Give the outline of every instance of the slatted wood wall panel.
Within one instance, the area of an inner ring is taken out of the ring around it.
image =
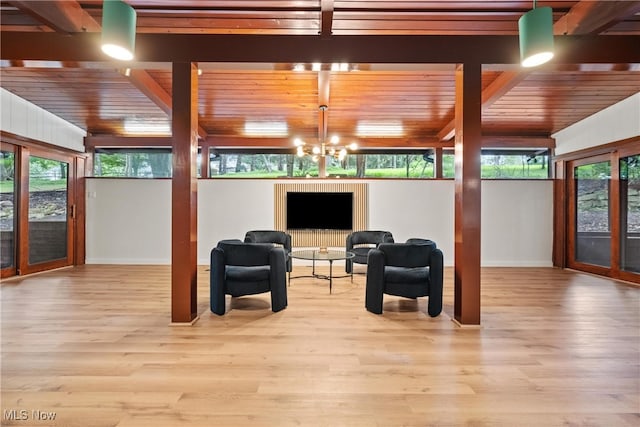
[[[364,230],[368,228],[368,186],[364,183],[285,183],[283,184],[275,184],[274,197],[274,229],[279,230],[286,230],[286,197],[287,192],[352,192],[354,196],[353,215],[353,222],[354,230]],[[292,235],[292,247],[345,247],[345,240],[350,231],[334,230],[325,230],[321,231],[311,230],[287,230]]]

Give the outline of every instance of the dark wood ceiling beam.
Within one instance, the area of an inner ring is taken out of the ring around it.
[[[619,21],[640,11],[640,1],[613,1],[605,2],[581,1],[574,6],[554,24],[554,34],[570,35],[589,34],[597,34],[619,22]],[[482,92],[482,107],[483,111],[488,108],[505,94],[515,87],[529,75],[530,71],[512,71],[503,73]],[[445,140],[452,139],[456,132],[453,119],[438,132],[438,136]]]
[[[72,34],[84,32],[101,32],[101,25],[76,1],[45,2],[41,1],[13,1],[12,4],[45,24],[60,33]],[[137,88],[166,113],[171,117],[172,111],[172,98],[151,76],[148,72],[141,70],[131,70],[127,73],[121,73]],[[207,133],[200,125],[198,131],[201,138],[206,137]],[[65,66],[73,66],[65,62]]]
[[[171,136],[125,136],[103,135],[91,135],[84,138],[84,144],[87,149],[94,149],[98,147],[111,148],[142,147],[150,148],[159,147],[172,147],[172,140]]]
[[[172,143],[171,137],[139,136],[126,136],[96,135],[85,137],[85,144],[87,148],[159,147],[171,147]],[[453,148],[453,141],[441,141],[435,136],[419,138],[357,138],[359,145],[362,149],[384,148],[393,149],[443,148]],[[293,154],[294,149],[291,138],[286,137],[278,138],[255,138],[224,136],[213,136],[209,135],[202,144],[218,148],[263,148],[268,149],[281,148],[290,148]],[[535,135],[530,136],[514,135],[482,135],[482,146],[488,148],[555,148],[555,140],[551,137]]]
[[[519,44],[517,36],[425,35],[403,35],[333,36],[325,39],[318,36],[175,34],[145,34],[137,34],[136,59],[141,62],[282,62],[286,63],[313,62],[331,63],[335,62],[416,64],[420,63],[449,64],[471,62],[487,64],[519,64]],[[71,36],[54,33],[0,31],[0,54],[2,59],[12,60],[29,59],[40,60],[113,62],[99,50],[100,33],[78,33]],[[640,36],[618,35],[598,36],[587,35],[583,36],[556,36],[557,53],[553,63],[640,63]],[[125,64],[117,62],[119,68]]]
[[[334,9],[334,0],[321,0],[321,24],[320,35],[326,37],[332,34],[333,17]]]
[[[483,90],[482,95],[482,109],[483,111],[489,108],[492,104],[509,91],[527,77],[529,73],[518,71],[507,71],[501,73],[492,83]],[[455,121],[452,119],[445,127],[438,132],[438,137],[444,140],[448,140],[454,137],[455,133]]]
[[[120,72],[128,78],[130,82],[166,113],[170,116],[172,115],[172,98],[158,83],[149,73],[143,70],[135,69],[121,69]],[[207,132],[202,126],[198,126],[198,133],[201,138],[206,138]]]
[[[48,26],[55,31],[60,33],[97,32],[101,31],[101,25],[87,12],[82,7],[77,1],[61,1],[53,2],[35,1],[31,0],[29,1],[10,1],[9,3]]]
[[[554,34],[561,35],[597,34],[602,32],[623,20],[640,12],[640,1],[599,1],[583,0],[575,5],[554,24]]]

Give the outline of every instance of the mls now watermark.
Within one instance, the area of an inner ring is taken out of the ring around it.
[[[9,421],[54,421],[58,413],[50,411],[19,409],[5,409],[3,412],[3,419]]]

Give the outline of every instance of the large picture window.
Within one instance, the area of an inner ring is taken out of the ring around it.
[[[549,167],[550,159],[550,153],[548,149],[537,150],[527,149],[483,149],[481,156],[481,179],[546,179],[550,177]],[[455,174],[454,167],[454,155],[453,150],[445,150],[443,156],[443,178],[454,178]]]
[[[260,150],[226,149],[210,148],[207,163],[203,172],[201,149],[198,153],[197,169],[199,178],[206,172],[210,178],[261,178],[270,179],[319,177],[319,164],[309,156],[299,157],[290,150],[264,149]],[[332,178],[421,179],[435,179],[437,165],[436,150],[427,148],[419,150],[372,150],[349,154],[342,160],[331,157],[326,157],[326,176]],[[170,147],[154,148],[133,147],[129,148],[96,148],[94,159],[94,177],[151,178],[170,178],[172,174],[172,156]],[[481,163],[483,179],[549,179],[550,150],[524,149],[512,150],[482,149]],[[453,149],[444,149],[441,157],[442,178],[453,179],[455,175]]]
[[[146,178],[170,178],[172,175],[172,153],[170,148],[96,148],[94,158],[94,177]],[[201,156],[199,151],[198,156],[198,177],[200,177],[200,172]]]

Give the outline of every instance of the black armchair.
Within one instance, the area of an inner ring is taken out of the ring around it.
[[[367,310],[373,313],[381,314],[383,306],[383,294],[412,298],[428,296],[428,314],[432,317],[438,316],[442,310],[443,288],[443,255],[434,242],[424,239],[409,239],[408,243],[379,244],[378,248],[370,250],[367,269],[365,305]]]
[[[272,311],[276,312],[284,309],[287,305],[285,254],[284,249],[271,244],[253,243],[246,243],[239,240],[223,240],[211,251],[210,280],[210,308],[213,313],[224,315],[226,311],[225,300],[225,294],[234,297],[270,292]]]
[[[385,231],[375,231],[370,230],[366,231],[357,231],[349,234],[346,239],[346,251],[356,254],[354,258],[346,261],[345,268],[347,273],[351,274],[353,270],[353,263],[363,264],[367,264],[367,258],[370,250],[382,243],[393,243],[394,240],[391,232]]]
[[[269,243],[281,245],[285,249],[286,263],[286,272],[292,272],[292,261],[289,255],[292,249],[292,240],[291,235],[283,231],[271,230],[254,230],[246,232],[244,242],[251,243]]]

